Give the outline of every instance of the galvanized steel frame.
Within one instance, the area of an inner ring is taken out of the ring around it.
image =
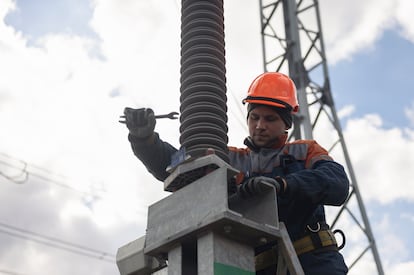
[[[340,220],[346,211],[360,229],[362,233],[366,235],[367,245],[353,262],[349,266],[350,270],[358,262],[367,251],[371,250],[379,275],[384,274],[374,237],[355,175],[335,107],[331,89],[320,18],[319,5],[317,0],[280,0],[276,1],[266,0],[260,0],[260,12],[263,58],[264,71],[278,71],[289,75],[294,81],[297,87],[298,99],[300,107],[300,113],[294,119],[294,127],[290,139],[312,139],[319,125],[326,127],[322,120],[328,121],[338,137],[333,140],[329,152],[340,146],[342,150],[343,157],[351,183],[350,195],[344,205],[338,212],[332,221],[332,227]],[[358,209],[351,209],[350,202],[355,197]],[[356,211],[360,214],[360,220],[358,220]]]

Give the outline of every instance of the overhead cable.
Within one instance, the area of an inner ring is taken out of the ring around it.
[[[115,262],[115,255],[113,254],[85,246],[73,243],[56,238],[44,235],[31,231],[23,229],[0,222],[0,226],[6,229],[0,229],[0,233],[39,243],[52,247],[71,252],[80,255],[98,259],[104,261],[111,262],[111,263]]]
[[[0,270],[0,274],[15,275],[25,275],[21,273],[17,273],[12,271],[1,269]]]
[[[54,184],[59,186],[84,195],[92,196],[99,199],[101,198],[100,196],[95,194],[77,189],[65,182],[67,179],[65,176],[57,174],[51,171],[36,165],[30,164],[20,159],[18,159],[4,153],[0,153],[0,155],[7,159],[7,161],[0,159],[0,163],[12,168],[20,170],[20,175],[25,173],[25,180],[20,182],[16,182],[18,176],[16,175],[12,177],[7,175],[0,171],[0,175],[13,182],[17,183],[21,183],[26,182],[29,176],[30,175],[40,179]],[[22,163],[23,167],[12,163],[12,161]],[[54,175],[64,180],[54,179],[49,175]],[[46,175],[42,175],[41,170]],[[105,192],[104,189],[100,191]]]
[[[27,163],[23,161],[20,162],[23,164],[23,167],[16,167],[12,166],[8,163],[2,160],[0,160],[0,163],[2,163],[10,167],[12,167],[17,169],[20,171],[15,175],[8,175],[8,174],[1,171],[0,170],[0,175],[9,180],[15,183],[20,184],[27,182],[29,173],[27,171]]]

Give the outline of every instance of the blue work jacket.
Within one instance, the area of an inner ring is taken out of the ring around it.
[[[249,138],[245,139],[246,148],[229,147],[229,164],[241,172],[244,178],[256,176],[283,177],[287,183],[287,189],[282,195],[278,195],[278,202],[279,220],[285,223],[292,242],[301,238],[307,234],[308,227],[314,229],[320,224],[326,224],[324,205],[341,206],[347,198],[349,190],[349,181],[343,166],[333,160],[325,149],[313,140],[298,140],[291,142],[286,142],[286,136],[272,148],[256,148]],[[178,150],[168,143],[161,140],[156,132],[153,141],[149,144],[129,135],[129,139],[134,153],[138,157],[153,176],[162,182],[169,175],[166,171],[167,166],[171,164],[171,157]],[[328,274],[347,274],[347,269],[342,256],[338,251],[328,251],[324,254],[310,253],[298,257],[306,274],[325,274],[320,270],[326,270]],[[340,271],[335,273],[334,270]],[[326,264],[322,264],[324,260]]]

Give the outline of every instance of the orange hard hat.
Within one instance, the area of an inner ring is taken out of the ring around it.
[[[243,104],[248,103],[269,105],[288,109],[293,113],[297,112],[299,107],[296,94],[296,88],[294,82],[287,76],[281,73],[277,72],[265,72],[254,79],[249,88],[247,97],[243,100]]]

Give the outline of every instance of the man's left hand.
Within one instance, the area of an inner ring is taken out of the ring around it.
[[[241,197],[246,198],[252,197],[263,193],[265,189],[263,185],[263,183],[271,184],[271,185],[275,186],[276,192],[276,193],[280,193],[281,189],[281,184],[275,179],[268,177],[262,176],[258,176],[256,177],[252,177],[247,179],[239,186],[238,191]]]

